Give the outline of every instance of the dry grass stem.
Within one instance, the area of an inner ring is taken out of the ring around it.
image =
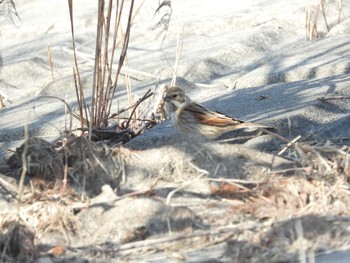
[[[282,155],[286,150],[294,145],[301,137],[301,135],[299,135],[296,137],[291,141],[281,150],[279,152],[277,155],[278,156]]]
[[[0,109],[5,108],[4,99],[4,98],[0,93]]]
[[[178,28],[177,38],[176,55],[174,65],[174,69],[171,84],[170,86],[175,86],[176,84],[177,72],[179,64],[180,57],[183,43],[180,39],[180,35],[179,30]]]
[[[300,219],[297,219],[295,222],[295,229],[297,240],[299,247],[299,259],[300,263],[307,263],[305,249],[303,242],[304,244],[304,237],[302,223]]]
[[[191,185],[202,177],[203,177],[203,174],[202,173],[199,175],[194,179],[185,183],[184,183],[179,187],[171,191],[167,196],[165,203],[166,205],[170,206],[171,199],[174,194],[179,191],[186,188]]]
[[[68,1],[70,20],[72,39],[73,52],[74,58],[74,65],[73,72],[75,87],[76,92],[79,111],[81,117],[82,119],[84,115],[87,120],[88,115],[87,113],[86,104],[83,87],[81,80],[79,68],[77,58],[75,40],[73,13],[73,5],[72,0],[68,0]],[[84,127],[82,121],[81,123],[82,127]]]
[[[193,233],[187,234],[180,234],[164,237],[148,240],[138,241],[113,247],[113,249],[117,251],[121,251],[133,249],[137,249],[149,247],[155,247],[162,244],[170,242],[174,242],[182,240],[189,239],[197,237],[209,236],[213,237],[214,236],[231,233],[239,233],[248,230],[258,229],[266,227],[271,225],[271,221],[266,223],[246,223],[234,225],[229,225],[208,230],[197,231]]]
[[[17,212],[18,214],[21,206],[23,192],[24,182],[26,175],[27,175],[28,167],[27,152],[28,148],[29,132],[28,125],[31,114],[29,110],[26,122],[24,126],[24,148],[21,156],[22,162],[22,172],[20,177],[18,189],[18,193],[19,197],[18,198],[18,203]]]
[[[54,71],[53,67],[52,54],[50,46],[48,46],[48,52],[47,50],[48,57],[48,61],[50,68],[51,72],[51,76],[53,82],[54,80]]]
[[[65,106],[65,110],[68,110],[69,114],[69,129],[71,132],[73,123],[73,117],[76,117],[76,114],[73,113],[69,105],[65,100],[55,96],[47,95],[41,95],[43,96],[38,96],[37,99],[43,99],[41,98],[51,99],[55,99],[61,101]]]

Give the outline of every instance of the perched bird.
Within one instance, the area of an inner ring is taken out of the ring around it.
[[[165,101],[167,110],[170,115],[171,121],[174,127],[181,132],[188,135],[198,135],[203,136],[209,139],[215,139],[227,132],[243,128],[260,128],[269,129],[270,127],[258,124],[249,123],[227,116],[224,114],[209,109],[191,100],[180,87],[176,86],[172,87],[165,87],[165,91],[162,99]]]

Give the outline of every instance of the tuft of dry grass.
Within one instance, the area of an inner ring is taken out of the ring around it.
[[[97,27],[95,51],[95,59],[93,77],[91,106],[88,108],[80,75],[75,46],[75,38],[73,16],[73,5],[72,0],[68,0],[71,23],[71,27],[75,66],[74,69],[74,75],[81,127],[84,128],[85,124],[83,120],[86,120],[89,130],[89,137],[91,140],[92,129],[107,127],[112,104],[114,99],[114,95],[118,85],[119,76],[126,57],[130,36],[130,32],[134,7],[134,0],[127,3],[121,0],[109,1],[99,0],[97,14]],[[122,23],[122,17],[127,16],[127,22],[124,31]],[[116,69],[113,68],[115,58],[119,59],[117,65]],[[115,53],[119,46],[120,52],[119,57]]]
[[[117,188],[123,176],[124,166],[122,154],[114,154],[113,151],[106,146],[101,146],[83,137],[76,137],[62,143],[61,147],[55,148],[54,145],[41,139],[33,137],[20,147],[16,149],[15,153],[9,158],[7,162],[10,168],[14,170],[17,175],[25,173],[28,178],[21,180],[22,184],[31,182],[31,190],[24,193],[22,201],[47,199],[47,196],[69,194],[74,200],[79,193],[83,196],[93,196],[100,193],[101,187],[105,184],[110,184],[113,188]]]
[[[306,39],[312,40],[318,37],[319,37],[319,30],[320,26],[318,26],[318,24],[319,14],[322,13],[324,24],[326,28],[326,32],[329,32],[330,28],[329,24],[327,20],[326,7],[326,2],[325,0],[321,0],[317,1],[316,8],[313,5],[311,0],[306,0],[305,3],[305,21]],[[341,23],[340,22],[342,11],[343,2],[342,0],[338,0],[339,2],[338,6],[337,23]],[[327,2],[328,5],[331,5],[333,3]]]
[[[139,100],[134,104],[132,100],[132,90],[130,80],[127,57],[127,53],[133,20],[140,10],[144,1],[138,2],[138,8],[134,8],[134,1],[114,0],[107,1],[103,0],[98,0],[97,19],[97,26],[93,78],[91,89],[91,103],[86,100],[86,92],[83,87],[80,75],[79,66],[75,44],[75,38],[73,14],[73,1],[68,1],[70,15],[72,38],[74,62],[73,74],[78,105],[78,113],[73,113],[73,117],[77,118],[80,122],[80,129],[84,131],[83,135],[87,135],[90,140],[114,140],[125,142],[136,136],[155,124],[154,116],[146,117],[145,111],[139,110],[138,107],[154,94],[149,91]],[[121,73],[125,78],[126,88],[128,96],[129,107],[121,110],[116,113],[111,113],[112,106],[118,86],[119,80]],[[125,113],[126,111],[130,114],[125,118],[121,113]]]

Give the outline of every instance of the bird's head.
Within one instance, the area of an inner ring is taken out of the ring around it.
[[[185,93],[181,88],[177,86],[172,86],[174,87],[166,87],[165,90],[163,98],[164,101],[168,103],[170,102],[171,103],[175,106],[178,107],[188,99],[188,98]]]

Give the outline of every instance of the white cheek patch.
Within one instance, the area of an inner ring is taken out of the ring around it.
[[[187,103],[185,102],[181,103],[175,100],[172,100],[172,103],[175,107],[180,108],[181,108],[184,103]]]

